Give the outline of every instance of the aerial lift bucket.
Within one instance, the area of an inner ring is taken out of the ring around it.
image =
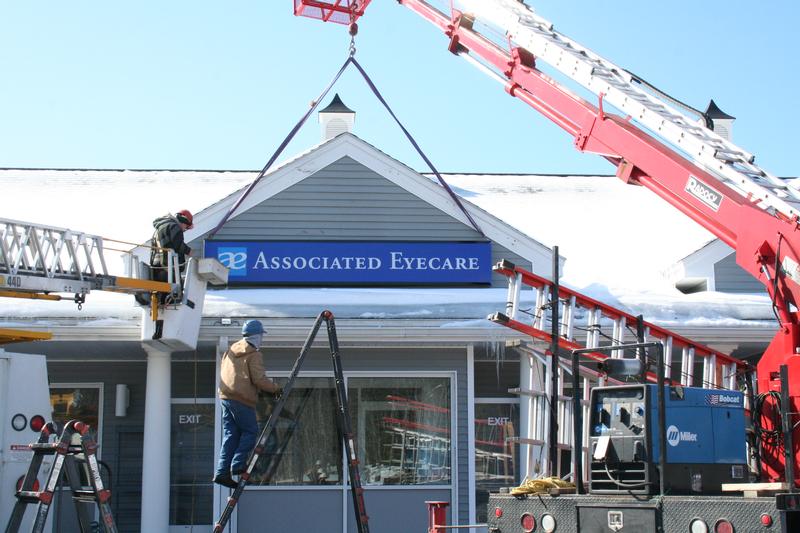
[[[329,1],[307,0],[294,0],[294,14],[298,16],[303,16],[321,20],[325,22],[334,22],[340,24],[348,25],[356,22],[359,17],[363,15],[364,11],[372,0],[337,0]]]

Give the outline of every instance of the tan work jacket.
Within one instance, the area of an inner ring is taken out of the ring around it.
[[[262,354],[244,339],[233,344],[226,352],[221,360],[219,391],[220,399],[226,399],[235,400],[255,408],[259,390],[271,393],[277,392],[281,388],[266,377],[262,359]]]

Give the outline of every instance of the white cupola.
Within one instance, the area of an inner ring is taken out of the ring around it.
[[[355,112],[350,109],[343,103],[338,94],[336,94],[329,105],[318,113],[322,136],[322,140],[325,141],[335,137],[340,134],[346,132],[351,133],[354,125]]]

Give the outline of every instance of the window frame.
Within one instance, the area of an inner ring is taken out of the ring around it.
[[[247,491],[264,490],[309,490],[309,489],[326,491],[327,490],[340,490],[349,487],[349,481],[345,484],[344,480],[349,480],[346,463],[346,457],[343,445],[342,448],[342,469],[343,482],[329,485],[247,485]],[[335,378],[333,371],[299,371],[297,378],[327,378],[333,381]],[[277,378],[289,378],[291,375],[291,371],[270,371],[266,374],[268,379]],[[221,410],[217,423],[221,426]],[[219,402],[219,398],[217,394],[216,400]],[[335,388],[335,381],[333,385]]]
[[[521,408],[521,399],[518,397],[497,397],[487,396],[485,397],[475,397],[473,400],[473,415],[471,423],[472,439],[473,444],[471,456],[469,459],[472,483],[470,488],[471,514],[471,519],[477,522],[477,486],[475,462],[477,458],[475,444],[475,425],[474,406],[481,405],[516,405],[518,410]],[[515,470],[519,468],[519,464],[514,465]],[[515,480],[517,476],[515,471]]]
[[[183,397],[174,397],[170,399],[170,418],[172,418],[172,405],[210,405],[214,406],[214,433],[217,434],[217,409],[216,405],[218,401],[218,397],[198,397],[189,398]],[[178,525],[176,524],[169,524],[169,533],[175,533],[182,531],[192,531],[193,528],[206,526],[211,527],[213,524]],[[215,467],[218,456],[217,444],[215,442],[214,454],[211,467]],[[212,484],[212,502],[214,497],[215,485]],[[173,484],[170,478],[170,498]],[[215,518],[212,510],[212,523]],[[172,458],[170,460],[170,467],[171,469]],[[169,431],[172,432],[172,426]],[[169,505],[172,503],[170,499]]]
[[[449,484],[401,485],[363,485],[364,490],[441,490],[450,489],[455,495],[458,485],[458,413],[456,401],[457,375],[455,371],[432,371],[426,372],[404,371],[353,371],[344,373],[346,390],[349,388],[349,381],[350,377],[361,378],[392,378],[396,377],[407,378],[450,378],[450,434],[451,440],[450,453],[451,475]],[[349,490],[350,486],[348,474],[346,486]],[[347,457],[342,457],[345,462]]]
[[[458,478],[458,407],[456,403],[457,381],[457,372],[448,370],[419,372],[415,371],[367,371],[343,371],[345,391],[349,389],[349,378],[448,378],[450,389],[450,402],[451,444],[450,448],[451,476],[449,484],[411,485],[363,485],[364,490],[451,490],[451,502],[457,496]],[[336,485],[313,485],[314,490],[338,490],[343,492],[345,500],[350,497],[350,480],[345,450],[343,446],[341,459],[342,463],[344,482]],[[285,491],[308,490],[309,485],[265,486],[254,486],[248,486],[248,491]],[[333,371],[301,371],[297,376],[303,378],[325,378],[334,379]],[[291,375],[291,371],[269,371],[268,378],[287,378]],[[218,415],[217,425],[222,424]]]
[[[104,403],[105,399],[104,390],[104,382],[57,382],[48,384],[48,395],[52,389],[61,388],[95,388],[99,390],[98,395],[98,422],[96,443],[97,447],[95,454],[98,460],[102,459],[104,421]]]

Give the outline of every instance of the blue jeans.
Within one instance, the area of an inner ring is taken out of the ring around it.
[[[223,438],[220,455],[216,470],[215,476],[229,475],[231,471],[238,471],[246,469],[246,461],[255,444],[259,432],[254,408],[235,400],[221,399],[222,417],[222,428]]]

